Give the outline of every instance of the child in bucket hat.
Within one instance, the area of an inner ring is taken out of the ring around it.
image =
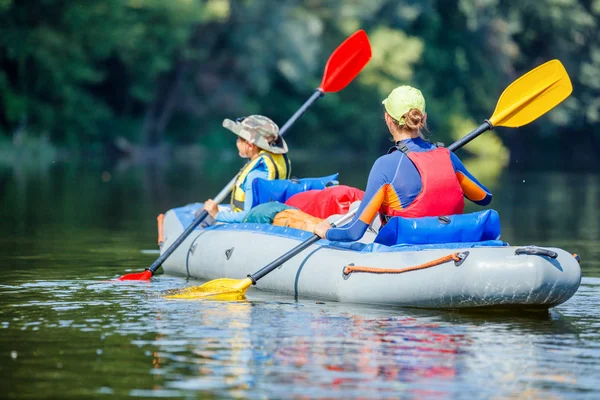
[[[223,127],[231,131],[249,143],[263,150],[276,154],[284,154],[288,152],[288,148],[286,142],[278,135],[279,130],[278,126],[270,119],[264,116],[258,115],[252,115],[248,117],[239,118],[235,121],[228,119],[223,120]]]
[[[236,144],[240,157],[250,159],[238,175],[231,196],[231,205],[229,209],[219,205],[211,199],[207,200],[202,208],[209,213],[210,218],[203,226],[216,222],[226,222],[224,223],[242,222],[252,205],[252,183],[256,178],[271,179],[288,179],[292,170],[287,155],[288,149],[287,144],[279,134],[279,127],[270,119],[261,115],[252,115],[234,120],[227,119],[223,120],[223,127],[231,131],[238,136]]]

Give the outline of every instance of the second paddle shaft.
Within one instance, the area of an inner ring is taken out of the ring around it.
[[[254,285],[260,279],[293,257],[321,239],[318,235],[314,234],[310,239],[306,240],[282,256],[278,258],[252,275],[247,275]],[[351,211],[331,224],[334,227],[342,225],[350,221],[356,213],[358,208]]]
[[[202,223],[208,214],[207,210],[203,210],[178,238],[175,242],[173,242],[165,252],[149,267],[145,270],[151,271],[153,275],[162,264],[178,247],[200,223]],[[231,191],[237,178],[237,174],[217,195],[214,200],[217,203],[221,203]]]
[[[453,143],[447,148],[451,151],[454,151],[458,149],[471,141],[480,135],[488,130],[493,129],[493,125],[488,120],[484,120],[486,121],[473,131],[467,135]]]
[[[313,94],[295,113],[281,128],[278,135],[283,136],[287,131],[306,111],[311,105],[324,95],[323,90],[319,88],[315,90]]]

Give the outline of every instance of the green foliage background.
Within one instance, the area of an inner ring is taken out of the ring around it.
[[[335,47],[356,29],[366,29],[373,48],[373,58],[357,80],[340,93],[328,95],[300,120],[287,140],[295,148],[374,153],[389,145],[382,117],[381,100],[397,85],[408,84],[421,88],[426,97],[432,140],[450,143],[490,116],[501,92],[513,79],[543,62],[558,57],[565,65],[574,84],[574,94],[556,109],[527,127],[487,135],[467,149],[476,155],[507,161],[507,148],[515,164],[537,166],[551,154],[562,155],[553,166],[598,168],[600,133],[596,127],[600,119],[600,0],[342,0],[112,0],[94,1],[52,0],[0,0],[0,139],[14,142],[24,135],[68,148],[102,152],[112,149],[118,136],[143,146],[200,143],[212,147],[231,146],[231,139],[220,127],[223,118],[258,113],[266,114],[282,125],[318,86],[326,60]]]

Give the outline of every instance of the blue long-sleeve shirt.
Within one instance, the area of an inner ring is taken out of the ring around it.
[[[242,222],[250,210],[253,202],[252,185],[253,180],[260,178],[268,179],[269,176],[267,168],[264,162],[260,161],[251,172],[247,175],[245,180],[241,186],[245,193],[244,206],[243,211],[236,212],[234,211],[221,211],[217,213],[216,220],[217,222],[232,223]]]
[[[410,159],[402,151],[396,151],[385,155],[376,160],[370,172],[364,197],[353,221],[343,227],[328,229],[326,236],[327,240],[340,241],[354,241],[360,239],[382,206],[387,206],[397,210],[401,210],[409,206],[421,191],[422,183],[420,175],[417,169]],[[492,198],[491,192],[476,179],[466,168],[457,156],[451,152],[450,157],[456,176],[466,198],[479,205],[486,205],[490,203]],[[435,149],[435,145],[420,138],[402,140],[410,151],[418,152],[429,151]]]

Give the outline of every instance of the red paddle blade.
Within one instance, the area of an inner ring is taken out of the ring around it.
[[[128,274],[121,276],[122,277],[115,279],[119,281],[140,280],[150,280],[150,279],[153,275],[151,271],[147,270],[144,271],[139,273],[136,273]]]
[[[372,56],[371,47],[365,30],[359,30],[349,37],[331,54],[326,65],[323,78],[319,89],[324,93],[341,91],[344,88],[355,78],[368,62]]]

